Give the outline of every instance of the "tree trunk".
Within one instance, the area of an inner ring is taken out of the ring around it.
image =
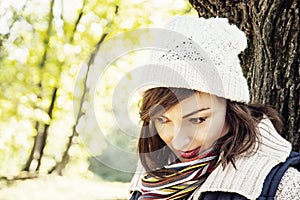
[[[36,126],[37,134],[34,138],[34,143],[29,157],[24,168],[23,167],[23,171],[31,172],[35,172],[39,170],[41,164],[41,160],[44,152],[44,149],[46,145],[46,140],[47,140],[49,124],[44,124],[40,122],[36,122]],[[54,90],[52,96],[51,103],[49,107],[48,114],[50,118],[51,120],[54,108],[54,104],[56,100],[57,94],[57,88],[54,88]]]
[[[54,172],[57,174],[62,175],[63,170],[66,166],[69,161],[69,151],[73,143],[74,138],[78,136],[78,134],[76,130],[76,127],[78,123],[80,118],[84,115],[84,112],[82,111],[82,107],[87,94],[88,94],[87,81],[88,76],[91,66],[94,62],[95,57],[97,52],[98,52],[101,45],[108,34],[106,33],[104,34],[103,34],[101,38],[97,44],[95,49],[92,53],[89,59],[88,64],[88,69],[85,75],[85,77],[83,85],[84,89],[83,88],[83,93],[80,100],[80,104],[78,112],[76,119],[76,121],[72,129],[72,135],[68,138],[68,142],[66,148],[66,149],[63,154],[62,160],[53,167],[49,172],[49,173],[53,173]]]
[[[241,62],[244,73],[247,78],[248,84],[250,87],[250,92],[251,102],[267,104],[273,105],[282,115],[285,123],[285,128],[282,135],[293,144],[293,149],[300,152],[300,133],[299,126],[300,122],[299,95],[300,83],[299,85],[300,37],[300,22],[299,24],[300,2],[297,0],[276,0],[272,1],[264,0],[234,0],[230,1],[220,0],[209,0],[205,1],[197,0],[189,0],[193,7],[198,11],[199,17],[224,17],[229,19],[230,23],[236,24],[240,29],[246,33],[248,40],[248,47],[241,55]]]

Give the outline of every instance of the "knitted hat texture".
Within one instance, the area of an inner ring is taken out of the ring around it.
[[[234,25],[229,25],[227,18],[211,18],[207,19],[185,16],[177,16],[167,23],[164,28],[170,32],[161,36],[159,43],[164,43],[164,48],[160,51],[152,51],[149,61],[151,67],[144,68],[144,78],[153,82],[144,86],[140,89],[144,91],[156,87],[167,87],[188,88],[204,92],[235,101],[249,103],[249,92],[247,82],[243,75],[238,54],[246,48],[247,42],[245,34]]]

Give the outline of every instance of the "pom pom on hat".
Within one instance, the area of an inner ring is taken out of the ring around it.
[[[163,27],[171,32],[161,37],[160,41],[165,43],[165,51],[153,51],[149,61],[153,67],[149,67],[143,72],[148,80],[153,80],[151,84],[146,85],[139,89],[143,91],[156,87],[170,87],[187,88],[209,93],[224,98],[239,102],[249,102],[249,91],[246,79],[243,75],[238,54],[246,48],[247,44],[247,40],[245,34],[234,25],[229,25],[227,18],[211,18],[207,19],[185,16],[176,16]],[[175,33],[179,34],[183,37],[179,37]]]

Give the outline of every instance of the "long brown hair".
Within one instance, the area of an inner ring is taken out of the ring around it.
[[[180,88],[173,88],[159,87],[148,90],[144,93],[142,103],[140,109],[140,117],[142,121],[142,127],[138,144],[138,148],[139,156],[144,167],[148,173],[155,175],[159,175],[159,171],[152,171],[161,168],[168,163],[168,160],[172,152],[158,134],[151,120],[151,116],[167,110],[174,106],[181,101],[193,95],[196,91],[190,89]],[[270,118],[278,132],[282,131],[283,124],[280,116],[277,111],[268,105],[254,104],[245,104],[227,100],[226,122],[229,126],[229,132],[221,138],[217,140],[216,146],[221,153],[222,151],[221,162],[224,168],[230,161],[234,165],[235,158],[239,155],[255,148],[255,143],[259,141],[257,125],[265,115]]]

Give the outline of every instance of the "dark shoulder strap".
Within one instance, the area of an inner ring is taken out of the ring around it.
[[[275,196],[277,189],[282,177],[286,171],[289,167],[293,167],[299,170],[300,172],[300,153],[292,151],[290,154],[290,155],[284,163],[281,163],[274,167],[270,172],[266,178],[264,183],[262,192],[259,198],[257,199],[261,200],[268,199],[273,199]]]
[[[247,198],[245,198],[245,197],[241,195],[236,193],[224,192],[206,192],[202,194],[201,194],[200,198],[197,200],[247,200]]]

